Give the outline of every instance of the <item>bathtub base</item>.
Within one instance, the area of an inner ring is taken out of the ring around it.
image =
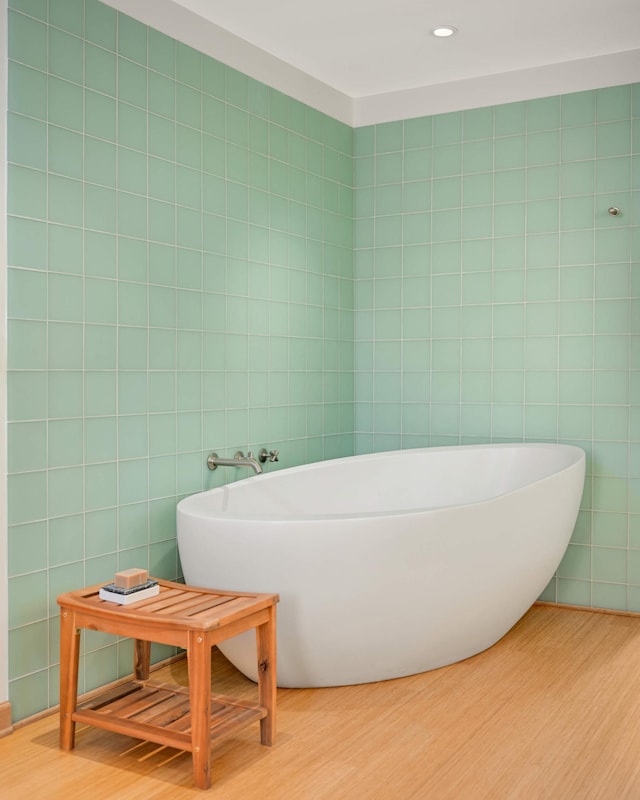
[[[397,628],[400,638],[388,643],[382,634],[376,639],[367,631],[358,635],[356,630],[345,640],[353,644],[325,648],[325,639],[314,641],[312,633],[289,640],[286,635],[279,637],[278,669],[277,684],[279,688],[315,688],[357,685],[407,677],[438,669],[473,657],[489,649],[502,639],[530,608],[532,601],[524,608],[511,609],[507,619],[501,619],[498,615],[481,627],[459,624],[455,634],[455,641],[449,641],[448,646],[434,646],[434,642],[446,641],[446,632],[440,627],[427,630],[422,638],[414,637],[412,644],[405,628],[400,623]],[[253,651],[255,644],[250,636],[242,634],[218,644],[219,650],[237,669],[254,682],[259,681]],[[281,604],[280,616],[287,616]]]

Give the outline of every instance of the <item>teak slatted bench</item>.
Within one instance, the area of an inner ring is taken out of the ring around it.
[[[276,688],[276,631],[275,612],[278,595],[208,590],[160,580],[160,594],[128,605],[120,605],[99,599],[99,585],[63,594],[57,598],[61,613],[60,655],[60,748],[71,751],[75,744],[75,727],[78,722],[192,752],[195,786],[204,789],[210,788],[211,744],[260,719],[261,744],[273,745],[275,738]],[[77,692],[80,633],[83,628],[134,638],[134,679],[78,706]],[[258,670],[258,704],[211,694],[211,648],[219,642],[252,628],[256,630]],[[172,645],[187,650],[189,688],[149,682],[150,642]]]

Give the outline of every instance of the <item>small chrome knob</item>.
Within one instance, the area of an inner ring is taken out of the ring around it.
[[[262,447],[258,454],[258,458],[261,463],[270,462],[274,462],[279,461],[279,450],[268,450]]]
[[[617,207],[613,206],[608,209],[608,213],[613,216],[618,216],[620,213],[620,209]]]

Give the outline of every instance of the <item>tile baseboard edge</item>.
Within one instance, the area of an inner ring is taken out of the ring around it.
[[[640,617],[640,612],[596,607],[576,605],[549,601],[544,601],[538,600],[532,605],[537,606],[544,606],[570,610],[581,611],[629,617]]]
[[[8,735],[13,732],[13,727],[11,719],[11,705],[9,701],[0,703],[0,738]]]

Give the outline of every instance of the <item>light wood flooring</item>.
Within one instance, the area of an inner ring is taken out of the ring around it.
[[[402,679],[353,687],[278,691],[278,737],[273,749],[260,746],[257,724],[213,750],[212,787],[207,794],[192,787],[191,755],[95,729],[79,727],[75,751],[69,753],[58,751],[57,714],[26,725],[0,741],[0,797],[10,800],[156,800],[181,800],[206,796],[227,800],[640,800],[640,618],[537,605],[494,648],[456,665]],[[214,650],[214,683],[218,693],[255,698],[255,687]],[[178,662],[156,673],[156,677],[186,684],[184,662]]]

